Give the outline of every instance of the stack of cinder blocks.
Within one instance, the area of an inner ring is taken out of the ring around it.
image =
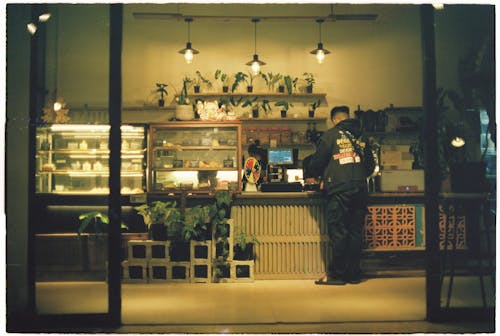
[[[170,242],[166,241],[136,240],[130,240],[128,243],[128,260],[122,261],[123,275],[123,282],[189,282],[190,278],[190,262],[172,262],[170,259]]]
[[[232,219],[228,219],[226,226],[228,235],[227,242],[224,238],[218,237],[214,234],[212,238],[212,252],[214,257],[213,270],[213,281],[222,283],[245,282],[254,282],[254,260],[234,260],[234,225]],[[228,254],[226,260],[223,260],[224,250],[225,250],[224,245],[225,243]]]

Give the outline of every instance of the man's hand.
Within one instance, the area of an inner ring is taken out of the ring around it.
[[[313,177],[314,178],[306,178],[305,180],[305,184],[316,184],[318,183],[318,179]]]

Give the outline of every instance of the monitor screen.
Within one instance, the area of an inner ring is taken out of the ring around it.
[[[292,149],[269,149],[268,152],[268,164],[271,165],[292,165],[293,163],[293,156]]]

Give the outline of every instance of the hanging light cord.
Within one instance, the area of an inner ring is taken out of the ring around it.
[[[59,36],[58,38],[59,30],[59,20],[58,9],[54,7],[56,23],[55,24],[55,48],[54,46],[55,51],[54,60],[55,60],[54,75],[54,88],[53,97],[54,103],[57,99],[58,81],[58,46]]]
[[[257,54],[256,50],[257,32],[256,33],[257,27],[257,22],[259,21],[255,20],[254,21],[254,54]]]
[[[315,21],[318,23],[319,29],[319,43],[322,43],[322,33],[321,26],[324,21],[323,19],[319,19]]]
[[[186,21],[188,25],[188,30],[187,28],[188,33],[188,37],[187,41],[189,44],[190,40],[190,25],[191,19],[186,19]]]

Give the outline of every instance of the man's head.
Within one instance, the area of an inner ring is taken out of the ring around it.
[[[335,106],[331,111],[331,119],[334,126],[335,126],[340,122],[344,120],[349,118],[349,107],[347,106]]]

